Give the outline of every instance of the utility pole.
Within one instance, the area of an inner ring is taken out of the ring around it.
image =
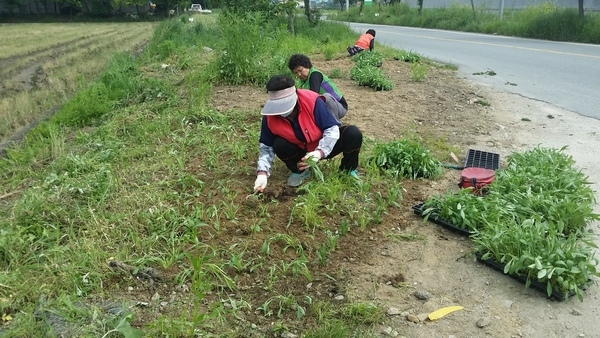
[[[346,0],[346,11],[350,10],[349,9],[349,0]]]
[[[500,7],[499,12],[500,10],[499,18],[502,22],[503,17],[504,1],[505,0],[500,0]]]

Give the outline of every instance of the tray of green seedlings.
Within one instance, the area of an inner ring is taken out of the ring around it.
[[[425,221],[430,221],[461,235],[468,236],[476,230],[478,225],[482,223],[482,217],[488,214],[483,211],[494,207],[494,204],[486,204],[483,197],[472,193],[469,189],[461,189],[457,191],[450,191],[441,196],[433,196],[429,198],[424,202],[413,206],[413,212],[423,217]]]
[[[592,282],[592,276],[598,276],[597,267],[598,262],[594,257],[594,246],[582,244],[581,238],[573,234],[566,237],[560,235],[553,224],[536,219],[527,219],[520,223],[509,227],[504,224],[489,224],[471,236],[476,254],[477,259],[483,263],[537,290],[545,293],[550,298],[562,301],[576,295],[582,301],[583,293]]]
[[[460,235],[468,236],[472,233],[468,229],[462,228],[439,216],[438,210],[434,207],[426,207],[424,203],[419,203],[412,206],[413,212],[418,215],[423,217],[425,221],[429,221],[445,228]]]
[[[538,147],[528,151],[507,156],[508,167],[496,171],[496,177],[484,198],[461,192],[450,192],[440,197],[431,197],[421,205],[422,215],[434,215],[458,227],[467,229],[479,258],[488,264],[500,266],[502,272],[525,282],[526,286],[541,285],[549,297],[560,299],[575,294],[581,300],[583,296],[583,291],[593,276],[600,276],[596,268],[598,262],[594,255],[595,245],[587,228],[590,222],[600,218],[593,210],[596,200],[588,178],[576,167],[573,159],[565,153],[566,148],[556,149]]]

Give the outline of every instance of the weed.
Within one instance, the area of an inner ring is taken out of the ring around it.
[[[423,63],[416,62],[411,64],[411,79],[416,82],[420,82],[421,81],[426,77],[428,69],[427,65]]]
[[[421,61],[421,57],[419,54],[411,52],[401,51],[401,52],[397,54],[394,58],[396,60],[412,63],[416,63],[420,61]]]
[[[343,76],[342,72],[339,68],[335,68],[330,71],[329,78],[334,79],[342,78]]]
[[[333,59],[334,56],[338,49],[338,46],[331,44],[326,44],[322,50],[325,60],[329,61]]]

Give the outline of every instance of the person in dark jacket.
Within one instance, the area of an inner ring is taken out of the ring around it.
[[[295,54],[290,57],[288,64],[288,68],[300,79],[299,88],[304,89],[308,89],[321,95],[322,95],[328,108],[333,113],[335,118],[339,121],[345,116],[348,110],[348,105],[340,90],[324,73],[313,67],[311,60],[305,55],[299,54]]]
[[[347,47],[347,49],[349,56],[353,56],[365,50],[373,51],[376,32],[372,29],[368,29],[366,33],[361,35],[354,45]]]
[[[310,177],[310,171],[309,167],[311,162],[333,158],[342,152],[343,155],[339,169],[354,178],[358,179],[357,169],[363,137],[361,131],[354,125],[343,126],[337,121],[317,93],[304,89],[296,89],[295,82],[289,75],[275,75],[267,82],[268,99],[261,112],[263,116],[259,141],[259,155],[257,163],[257,176],[254,185],[254,192],[264,192],[275,156],[279,157],[292,173],[287,181],[288,185],[295,187],[301,185],[304,180]]]

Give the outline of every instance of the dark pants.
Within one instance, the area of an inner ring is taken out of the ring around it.
[[[350,46],[346,48],[349,54],[349,56],[353,56],[359,53],[364,51],[364,49],[360,47],[356,46]]]
[[[343,171],[350,171],[358,168],[359,154],[363,139],[361,131],[354,125],[340,127],[340,137],[336,143],[331,153],[325,158],[329,159],[334,157],[341,153],[343,153],[339,169]],[[307,151],[296,145],[280,137],[276,137],[274,141],[273,148],[276,156],[280,158],[292,172],[296,173],[300,172],[297,165],[300,160],[306,155]]]

